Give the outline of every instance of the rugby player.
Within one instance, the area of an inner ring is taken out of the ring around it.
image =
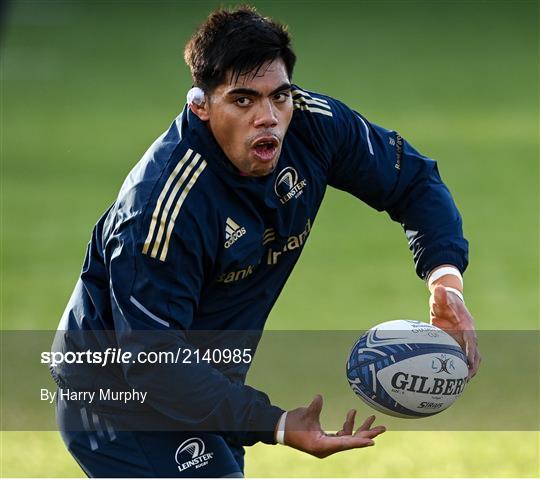
[[[231,11],[214,11],[193,35],[185,49],[185,59],[194,80],[187,105],[165,133],[157,139],[127,177],[116,200],[95,226],[79,281],[61,319],[58,348],[86,350],[92,332],[113,332],[112,344],[127,351],[176,351],[178,347],[191,348],[190,333],[197,331],[250,331],[260,336],[269,313],[299,257],[312,228],[327,185],[348,192],[403,225],[419,277],[427,281],[430,291],[430,314],[433,324],[451,332],[467,352],[472,377],[480,364],[473,321],[463,301],[462,273],[466,270],[468,245],[462,234],[462,220],[433,160],[420,154],[396,132],[379,127],[334,98],[311,91],[292,83],[295,58],[286,29],[247,6]],[[355,410],[348,412],[342,429],[336,435],[323,432],[319,420],[323,399],[318,394],[308,406],[288,411],[272,404],[267,395],[244,384],[248,365],[224,369],[209,363],[144,366],[124,364],[118,374],[126,387],[148,392],[144,415],[151,411],[173,429],[152,428],[128,429],[119,427],[123,413],[137,425],[137,406],[115,410],[105,402],[57,401],[57,418],[66,445],[87,475],[113,477],[242,477],[244,447],[260,441],[270,444],[281,443],[321,458],[343,450],[372,446],[385,427],[373,427],[373,416],[354,431]],[[97,374],[78,365],[60,365],[51,370],[60,388],[82,389],[85,384],[100,384]],[[148,332],[142,345],[135,332]],[[73,332],[87,333],[76,341]]]

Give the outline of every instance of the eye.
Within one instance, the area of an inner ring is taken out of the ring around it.
[[[252,101],[247,97],[240,97],[234,100],[234,101],[238,106],[242,107],[246,107],[250,105],[251,105]]]
[[[274,95],[274,101],[278,103],[281,103],[286,102],[290,95],[288,92],[280,92]]]

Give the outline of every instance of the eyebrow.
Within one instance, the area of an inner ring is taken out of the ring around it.
[[[240,87],[231,90],[225,95],[236,95],[240,94],[249,95],[253,96],[258,97],[262,96],[261,92],[254,89]],[[289,90],[292,88],[290,83],[285,82],[271,92],[270,91],[269,97],[277,93],[285,90]]]

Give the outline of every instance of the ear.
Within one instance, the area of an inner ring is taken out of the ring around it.
[[[207,103],[205,100],[203,103],[199,105],[199,104],[192,103],[189,107],[193,113],[199,117],[201,121],[208,121],[209,119],[209,115]]]

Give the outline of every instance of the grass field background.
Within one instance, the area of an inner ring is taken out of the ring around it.
[[[422,152],[438,160],[442,176],[451,189],[464,216],[465,235],[471,243],[470,268],[466,276],[466,299],[480,329],[538,329],[539,206],[538,187],[538,2],[495,2],[278,2],[254,2],[262,12],[289,24],[298,58],[294,81],[303,87],[339,98],[374,122],[398,131]],[[127,172],[181,109],[191,80],[182,59],[183,47],[192,30],[218,2],[128,1],[15,1],[4,11],[1,58],[1,329],[54,329],[79,273],[90,232],[97,218],[112,202]],[[401,227],[344,193],[329,191],[302,257],[269,320],[269,329],[364,329],[380,321],[399,317],[428,320],[426,286],[416,277]],[[247,476],[539,476],[539,432],[387,432],[373,449],[345,453],[320,461],[283,447],[258,445],[247,450]],[[1,432],[1,476],[77,476],[82,474],[55,432]],[[305,392],[308,402],[315,392]]]

